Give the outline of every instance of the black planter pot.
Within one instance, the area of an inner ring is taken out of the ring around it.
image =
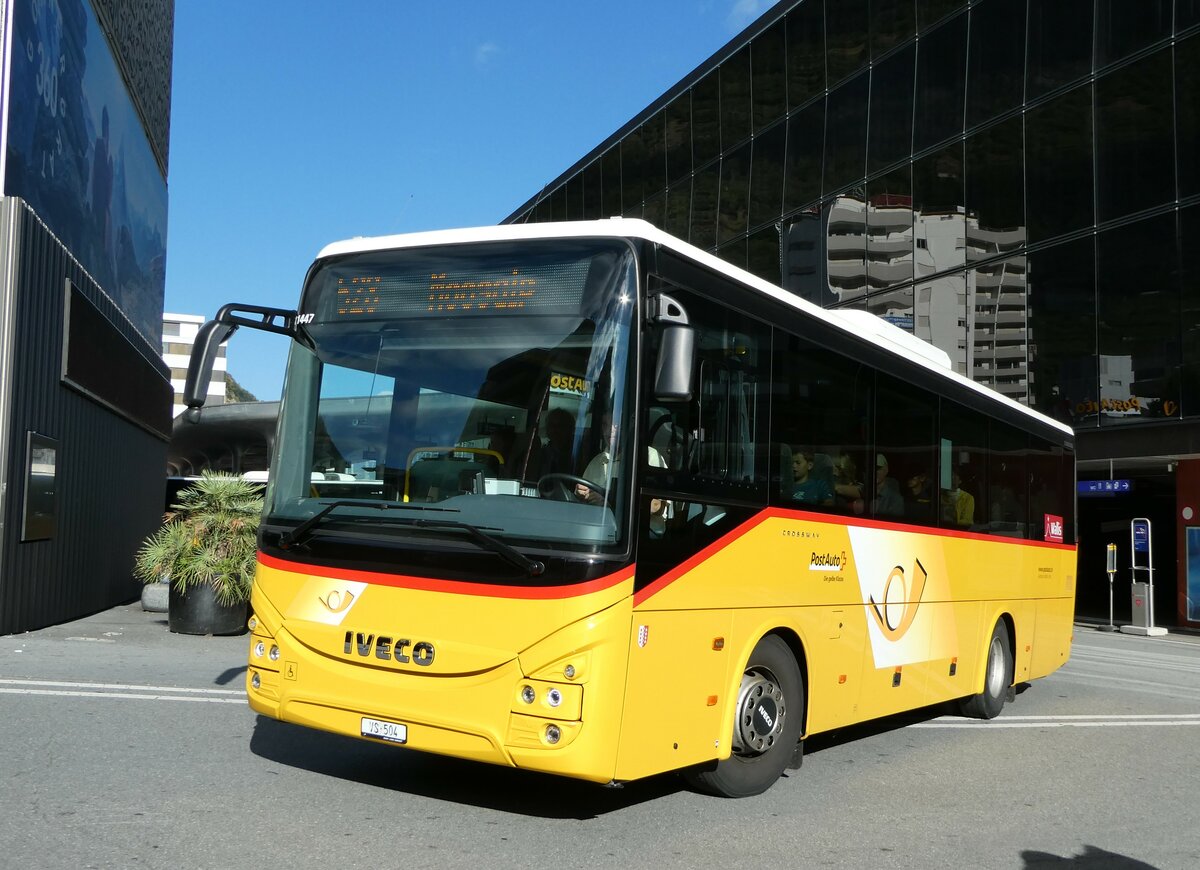
[[[172,583],[169,594],[168,627],[171,632],[193,635],[238,635],[246,632],[249,609],[248,601],[226,606],[217,603],[213,588],[206,584],[190,586],[181,594]]]

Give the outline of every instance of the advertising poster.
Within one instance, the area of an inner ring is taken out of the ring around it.
[[[4,194],[22,197],[113,299],[147,341],[157,347],[161,340],[161,315],[164,290],[167,205],[166,184],[92,7],[86,0],[32,0],[15,4],[13,8],[8,130],[3,183]]]

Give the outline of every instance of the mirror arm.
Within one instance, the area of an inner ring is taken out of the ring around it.
[[[198,422],[200,409],[205,403],[219,346],[225,342],[242,326],[287,336],[294,339],[298,337],[298,313],[291,310],[241,304],[227,304],[220,308],[215,319],[206,322],[198,331],[189,362],[184,391],[184,401],[188,407],[183,416],[190,422]]]

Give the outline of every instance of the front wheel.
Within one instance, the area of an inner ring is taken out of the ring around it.
[[[793,757],[798,745],[803,722],[803,678],[795,658],[786,643],[777,636],[769,635],[759,641],[750,656],[738,692],[736,715],[732,740],[733,751],[730,757],[711,766],[684,772],[688,782],[698,790],[725,797],[747,797],[764,792],[778,779]]]
[[[1013,678],[1013,659],[1008,633],[1003,621],[997,621],[989,641],[983,690],[979,693],[960,700],[960,710],[964,716],[981,719],[992,719],[1000,713],[1008,696]]]

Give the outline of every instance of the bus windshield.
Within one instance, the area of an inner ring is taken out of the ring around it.
[[[294,344],[287,371],[265,523],[286,532],[303,524],[306,537],[353,534],[354,540],[386,546],[436,532],[444,540],[460,528],[515,546],[599,552],[625,547],[630,475],[620,475],[621,459],[629,447],[616,433],[632,431],[632,340],[637,294],[633,251],[626,242],[559,240],[518,246],[502,243],[375,251],[322,261],[312,271],[302,300],[307,341]]]

